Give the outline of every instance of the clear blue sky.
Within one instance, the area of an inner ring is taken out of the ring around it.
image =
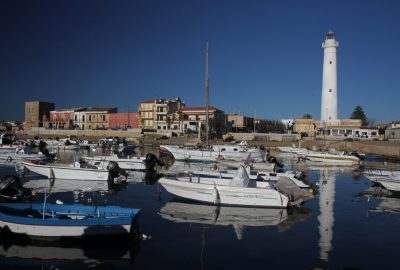
[[[228,1],[169,1],[165,0],[121,1],[27,1],[5,0],[0,2],[0,83],[1,95],[0,120],[23,120],[25,100],[40,100],[54,102],[57,109],[82,106],[118,106],[120,111],[137,110],[138,102],[156,97],[165,98],[181,97],[190,106],[204,106],[205,44],[209,40],[210,101],[212,105],[229,113],[256,114],[259,118],[274,119],[299,117],[309,112],[316,120],[320,117],[323,51],[321,45],[328,30],[333,30],[340,45],[338,49],[338,113],[340,118],[348,118],[356,105],[361,105],[368,117],[380,122],[400,119],[398,105],[400,98],[400,1],[320,1],[283,0],[271,1],[232,0]]]

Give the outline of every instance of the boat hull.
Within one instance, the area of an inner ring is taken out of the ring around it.
[[[45,218],[41,218],[43,204],[36,204],[14,203],[10,204],[4,203],[0,205],[0,227],[4,230],[8,230],[14,233],[21,234],[25,234],[32,237],[78,237],[125,234],[129,233],[134,220],[136,223],[141,209],[129,208],[123,208],[116,206],[87,206],[79,204],[73,205],[59,205],[49,204],[45,205]],[[20,213],[27,210],[40,212],[39,217],[23,216],[10,213]]]
[[[85,159],[88,163],[99,167],[100,168],[107,168],[108,163],[111,161],[117,162],[119,166],[121,169],[130,170],[144,170],[146,169],[143,158],[122,159],[121,159],[109,157],[85,157]]]
[[[333,154],[307,154],[309,155],[305,155],[305,158],[310,161],[313,162],[331,165],[340,165],[344,166],[359,165],[360,163],[360,159],[354,156],[335,155]]]
[[[269,207],[286,208],[288,204],[288,198],[274,189],[268,188],[247,188],[224,185],[215,185],[209,181],[208,183],[201,183],[186,181],[182,181],[174,179],[162,178],[158,181],[167,191],[179,197],[208,203],[226,205],[236,205],[258,207]]]
[[[40,175],[50,178],[54,177],[55,178],[63,179],[84,180],[93,180],[100,181],[98,180],[107,181],[109,178],[109,172],[105,170],[90,169],[86,168],[63,167],[51,165],[40,165],[31,163],[23,162],[24,167],[33,172]],[[52,174],[53,171],[53,176]]]
[[[264,161],[266,156],[266,152],[262,150],[251,149],[244,151],[224,151],[220,150],[218,151],[212,150],[192,149],[182,148],[178,146],[162,145],[161,147],[167,150],[172,153],[172,154],[176,160],[195,161],[203,161],[214,162],[222,159],[227,160],[231,160],[242,161],[246,160],[250,153],[252,159],[257,162]]]

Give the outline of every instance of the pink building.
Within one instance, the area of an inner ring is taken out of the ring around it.
[[[138,113],[136,112],[132,112],[126,113],[128,112],[124,113],[110,113],[109,116],[109,127],[113,129],[136,128],[139,128]]]

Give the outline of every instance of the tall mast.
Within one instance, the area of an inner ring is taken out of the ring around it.
[[[208,148],[209,144],[209,88],[208,69],[208,42],[206,42],[206,66],[205,85],[205,97],[206,115],[206,125],[205,129],[206,133],[206,145]]]

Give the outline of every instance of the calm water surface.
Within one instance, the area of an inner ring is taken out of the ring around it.
[[[299,209],[258,209],[235,207],[220,207],[205,205],[177,199],[166,191],[157,183],[150,185],[142,182],[143,174],[139,173],[135,174],[127,186],[113,191],[108,191],[104,183],[92,183],[90,187],[86,187],[81,184],[55,183],[55,192],[48,199],[51,203],[61,199],[64,203],[78,202],[88,204],[113,204],[128,207],[137,207],[142,209],[140,228],[143,233],[153,238],[149,240],[143,240],[137,243],[89,246],[29,242],[21,243],[12,239],[1,239],[0,256],[1,269],[93,269],[95,265],[110,269],[248,269],[252,268],[275,269],[398,269],[400,210],[400,199],[362,195],[366,190],[370,190],[372,184],[366,177],[351,169],[320,167],[309,167],[298,164],[288,156],[281,156],[289,170],[298,165],[307,172],[307,178],[319,185],[319,192],[316,198],[306,203]],[[35,177],[25,179],[25,185],[37,188],[36,201],[43,201],[43,187],[47,187],[48,181]],[[0,177],[14,172],[14,167],[4,163],[0,165]],[[366,166],[388,166],[380,160],[365,161]],[[64,160],[73,160],[76,154],[62,154]],[[172,169],[188,169],[187,165],[177,164]],[[76,190],[72,192],[67,188]]]

